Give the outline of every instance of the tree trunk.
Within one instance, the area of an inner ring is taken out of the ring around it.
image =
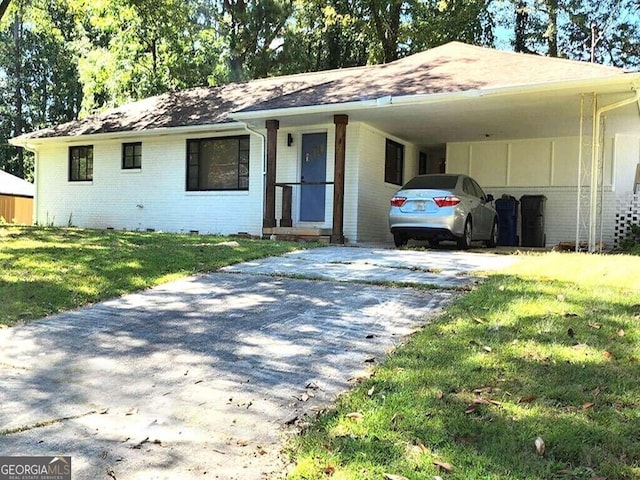
[[[378,39],[382,47],[383,53],[383,63],[387,63],[398,59],[398,44],[400,20],[402,9],[402,0],[395,0],[390,4],[387,2],[379,2],[375,0],[369,0],[369,6],[370,12]],[[388,12],[384,11],[388,6]]]
[[[548,55],[551,57],[558,57],[558,26],[557,22],[558,16],[558,0],[546,0],[546,5],[548,13],[548,26],[546,34],[548,46]]]
[[[526,34],[528,23],[528,9],[526,3],[521,0],[515,6],[515,14],[516,18],[515,22],[514,49],[517,52],[525,53],[529,50],[526,45]]]
[[[9,5],[10,1],[11,0],[0,0],[0,20],[1,20]]]
[[[22,59],[23,55],[22,48],[23,24],[23,8],[21,3],[14,19],[13,29],[14,51],[14,60],[15,90],[14,94],[15,110],[14,133],[17,136],[22,134],[24,129],[23,114],[23,90]],[[17,162],[15,171],[15,175],[24,179],[24,152],[21,147],[18,151]]]

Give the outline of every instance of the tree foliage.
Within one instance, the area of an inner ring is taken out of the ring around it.
[[[171,90],[249,80],[253,78],[388,62],[454,40],[483,46],[509,45],[517,51],[632,67],[640,66],[640,3],[630,0],[451,0],[13,0],[0,23],[0,167],[27,178],[32,174],[30,156],[8,145],[6,140],[23,132],[78,118],[113,106]]]

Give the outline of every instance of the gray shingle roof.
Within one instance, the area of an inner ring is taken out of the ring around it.
[[[60,137],[229,123],[236,112],[251,112],[318,105],[332,105],[374,99],[385,96],[401,96],[443,94],[482,89],[620,77],[627,73],[623,69],[582,62],[502,51],[453,42],[387,64],[268,78],[215,87],[203,87],[168,93],[138,101],[79,120],[23,135],[22,140],[38,138]]]

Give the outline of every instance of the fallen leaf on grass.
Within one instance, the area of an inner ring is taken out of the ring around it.
[[[606,352],[603,352],[603,356],[608,360],[615,360],[615,355],[608,351],[604,351]]]
[[[394,474],[384,473],[383,475],[385,480],[408,480],[408,478],[403,476]]]
[[[362,413],[358,412],[352,412],[347,414],[346,413],[346,417],[354,420],[360,421],[364,419],[364,417]]]
[[[373,386],[367,391],[367,395],[370,397],[372,396],[375,390],[375,386]]]
[[[435,395],[436,398],[438,399],[442,399],[444,395],[444,393],[440,390],[438,390]]]
[[[479,394],[492,391],[492,387],[491,387],[485,386],[487,387],[480,387],[473,390],[474,393]]]
[[[492,352],[492,348],[488,346],[483,346],[483,350],[488,353]]]
[[[330,465],[329,465],[325,467],[324,472],[325,475],[330,476],[334,474],[336,469],[335,468],[334,466]]]
[[[442,462],[434,459],[433,463],[438,469],[446,471],[448,473],[450,473],[453,469],[452,465],[446,462]]]
[[[429,450],[423,443],[419,442],[418,441],[417,446],[422,453],[429,453]]]
[[[589,327],[597,330],[601,328],[601,324],[595,322],[591,322],[587,324],[588,326]]]
[[[470,414],[474,412],[478,409],[479,405],[477,404],[471,404],[469,405],[468,405],[464,412],[466,414]]]
[[[543,456],[545,452],[545,443],[543,439],[539,436],[535,439],[534,445],[535,443],[536,452],[538,455]]]
[[[557,298],[558,301],[563,302],[565,301],[565,296],[561,294],[558,294],[556,298]]]
[[[520,398],[518,401],[518,403],[530,403],[536,399],[536,396],[532,395],[530,395],[521,397]]]
[[[624,337],[625,335],[625,331],[622,329],[618,329],[617,331],[617,335],[620,337]]]
[[[584,409],[588,409],[591,408],[596,404],[592,402],[587,402],[582,405],[583,410]]]

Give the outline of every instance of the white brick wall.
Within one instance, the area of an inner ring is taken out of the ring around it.
[[[81,142],[77,145],[94,144],[94,173],[92,182],[68,182],[68,147],[72,145],[45,147],[40,151],[37,169],[38,190],[36,219],[39,224],[65,225],[69,223],[82,227],[140,230],[151,229],[176,232],[196,230],[202,233],[226,234],[242,232],[258,235],[262,234],[262,205],[263,199],[262,150],[260,137],[251,134],[249,191],[215,192],[186,192],[186,138],[202,138],[218,136],[245,135],[247,131],[239,131],[182,136],[142,137],[142,168],[138,170],[121,170],[121,141]]]
[[[354,241],[376,241],[391,242],[393,238],[388,228],[388,212],[390,199],[400,186],[387,183],[384,180],[386,145],[387,138],[405,145],[404,183],[417,174],[418,150],[415,146],[388,135],[365,124],[360,124],[359,131],[359,144],[360,166],[358,174],[358,234]]]

